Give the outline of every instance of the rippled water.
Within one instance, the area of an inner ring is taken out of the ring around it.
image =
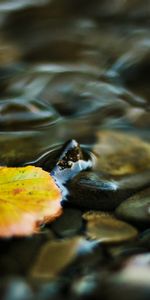
[[[133,132],[145,139],[149,139],[149,78],[150,52],[149,27],[147,15],[148,1],[132,3],[114,0],[111,4],[106,1],[100,4],[98,0],[91,4],[87,1],[46,1],[40,2],[12,1],[1,1],[0,5],[2,13],[0,59],[0,87],[1,91],[0,108],[1,117],[0,122],[1,164],[15,165],[33,160],[49,149],[71,138],[75,138],[83,144],[91,145],[95,139],[96,132],[100,129],[112,129]]]

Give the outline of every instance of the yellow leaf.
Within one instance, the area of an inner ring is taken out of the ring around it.
[[[0,237],[21,236],[29,235],[38,231],[39,226],[41,223],[50,221],[54,219],[61,214],[62,209],[60,204],[61,198],[61,193],[54,180],[49,174],[38,167],[30,166],[19,168],[14,168],[0,167]]]

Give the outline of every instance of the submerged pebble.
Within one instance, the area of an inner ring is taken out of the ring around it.
[[[79,233],[82,227],[82,214],[80,210],[74,209],[64,209],[63,213],[57,220],[52,223],[51,227],[54,232],[59,236],[61,237],[65,237],[74,236],[74,235]]]
[[[38,254],[38,251],[41,246],[48,240],[52,240],[53,239],[52,234],[50,231],[45,231],[41,233],[31,237],[15,239],[5,239],[0,241],[0,246],[1,250],[0,261],[1,268],[0,269],[0,276],[7,276],[8,274],[17,275],[23,275],[27,274],[29,268],[32,263],[32,262]]]
[[[142,232],[139,237],[139,241],[140,245],[146,247],[149,251],[150,249],[150,228],[148,228],[148,229]]]
[[[94,169],[113,175],[120,175],[131,174],[141,172],[150,168],[150,145],[146,142],[139,138],[133,135],[129,134],[122,133],[117,131],[99,131],[97,134],[98,141],[94,147],[93,151],[98,154],[98,159]]]
[[[140,222],[145,222],[149,224],[150,222],[150,188],[147,189],[142,191],[129,198],[119,205],[116,210],[116,215],[120,218],[126,220]]]
[[[0,287],[0,299],[5,300],[28,300],[33,300],[33,292],[30,287],[28,283],[24,280],[18,277],[19,278],[15,278],[15,276],[13,279],[1,280]]]
[[[77,256],[81,247],[84,245],[84,239],[77,237],[75,238],[62,241],[54,241],[46,243],[41,249],[41,250],[32,268],[31,267],[30,275],[32,279],[43,281],[49,281],[50,279],[57,278],[61,272],[71,264]]]
[[[83,218],[87,221],[86,232],[87,237],[98,241],[104,243],[119,243],[136,238],[138,232],[137,231],[134,227],[128,224],[117,219],[113,216],[105,213],[90,211],[92,212],[87,212],[83,214]]]
[[[72,284],[70,293],[71,295],[71,299],[92,299],[99,299],[102,293],[102,289],[100,277],[98,274],[94,273],[87,275],[77,278]]]
[[[132,300],[132,299],[139,300],[148,300],[150,295],[150,288],[149,284],[150,278],[150,254],[148,253],[144,253],[146,254],[141,254],[133,256],[124,262],[123,265],[122,269],[116,272],[110,272],[105,279],[104,290],[105,288],[105,295],[106,299],[112,299],[112,295],[113,295],[113,299],[118,300],[120,299],[120,295],[123,300],[127,299]]]

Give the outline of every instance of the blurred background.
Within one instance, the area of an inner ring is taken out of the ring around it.
[[[0,0],[0,145],[0,164],[15,165],[33,160],[44,153],[56,147],[70,138],[75,138],[81,143],[87,145],[93,144],[99,129],[109,129],[125,131],[136,134],[146,140],[149,139],[149,127],[150,123],[149,112],[150,42],[149,28],[150,22],[150,0],[129,0],[92,0]]]

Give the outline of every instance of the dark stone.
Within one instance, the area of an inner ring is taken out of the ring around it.
[[[67,289],[68,281],[63,278],[59,280],[55,280],[38,285],[38,287],[35,294],[35,300],[51,300],[56,299],[60,300],[62,295]]]
[[[116,211],[116,215],[120,218],[124,220],[128,220],[134,222],[143,222],[149,224],[150,224],[150,188],[147,189],[142,191],[134,195],[126,200],[117,207]]]
[[[19,278],[15,278],[7,280],[2,280],[0,284],[0,299],[3,300],[32,300],[33,298],[33,293],[29,285],[23,280]]]
[[[149,250],[150,250],[150,228],[142,232],[139,238],[139,241],[140,245],[144,246],[145,247]]]
[[[1,265],[0,272],[2,275],[7,273],[7,275],[12,274],[20,274],[24,275],[27,273],[30,266],[35,259],[37,255],[42,244],[49,239],[49,234],[47,233],[48,234],[40,233],[42,234],[35,235],[32,237],[15,239],[11,239],[8,241],[1,241],[1,245],[3,242],[3,249],[1,252],[1,258],[3,258],[3,260],[0,265]]]
[[[73,299],[95,299],[99,300],[102,295],[101,277],[99,274],[93,273],[92,274],[81,276],[80,276],[73,281],[70,292],[71,293],[70,298]]]
[[[70,197],[68,203],[71,205],[85,209],[109,211],[114,210],[119,204],[137,191],[141,189],[149,184],[149,172],[145,172],[143,173],[123,176],[116,180],[111,179],[106,179],[98,173],[90,172],[83,172],[78,175],[71,181],[69,185]]]
[[[51,227],[54,232],[59,236],[61,237],[65,237],[74,236],[74,235],[79,233],[82,227],[82,215],[80,211],[76,209],[64,209],[64,211],[62,215],[55,221],[52,223]]]
[[[75,259],[83,248],[86,243],[86,240],[81,238],[82,237],[75,237],[77,238],[73,238],[60,241],[50,241],[45,244],[44,245],[41,249],[32,267],[31,266],[30,277],[36,282],[48,282],[51,280],[59,278],[59,276],[64,270],[68,268],[68,267]]]
[[[109,272],[105,278],[103,288],[105,292],[105,296],[104,299],[112,300],[111,299],[113,294],[113,299],[118,300],[120,299],[120,294],[122,300],[128,299],[129,300],[148,300],[150,296],[150,288],[149,284],[150,278],[150,254],[148,253],[143,253],[145,254],[141,254],[133,256],[124,261],[121,269],[116,271],[117,272]]]
[[[138,240],[135,241],[129,242],[121,245],[115,246],[117,245],[113,246],[107,248],[108,252],[111,256],[113,258],[117,260],[118,260],[118,258],[122,260],[123,262],[126,257],[130,257],[131,255],[142,254],[140,253],[145,253],[147,250],[145,246],[139,243],[138,244]]]

